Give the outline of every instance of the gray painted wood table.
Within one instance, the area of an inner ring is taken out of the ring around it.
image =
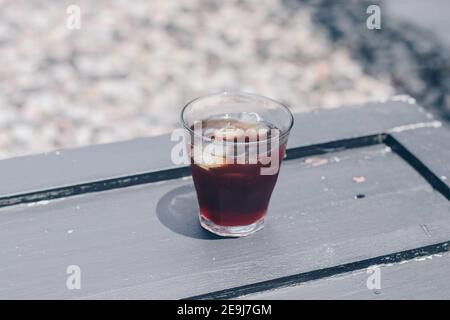
[[[450,204],[450,130],[418,106],[399,100],[298,115],[290,139],[288,153],[272,198],[265,229],[249,237],[237,239],[224,239],[213,236],[199,227],[196,200],[189,169],[170,162],[170,151],[174,144],[168,136],[155,137],[0,161],[0,298],[134,299],[225,298],[265,299],[356,298],[378,299],[389,298],[450,298]],[[69,290],[66,285],[70,265],[80,266],[81,274],[81,289]],[[380,288],[367,288],[368,268],[378,268]]]

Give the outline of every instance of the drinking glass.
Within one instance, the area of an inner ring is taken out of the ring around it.
[[[271,195],[277,180],[281,163],[284,156],[290,130],[293,125],[293,116],[289,109],[281,103],[259,95],[237,92],[224,92],[198,98],[190,102],[183,108],[181,116],[187,139],[187,148],[191,162],[192,175],[198,199],[200,224],[206,229],[220,236],[239,237],[251,234],[263,228]]]

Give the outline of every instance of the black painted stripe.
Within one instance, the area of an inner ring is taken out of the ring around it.
[[[175,179],[191,175],[191,171],[189,167],[181,167],[177,168],[161,170],[157,171],[90,182],[73,185],[2,197],[0,197],[0,208],[21,204],[31,203],[41,201],[69,197],[88,193],[101,192],[116,189],[163,181]],[[288,149],[286,153],[286,160],[290,160],[310,156],[335,152],[345,150],[366,147],[383,143],[390,147],[406,162],[410,165],[437,191],[450,200],[450,188],[443,182],[424,164],[392,136],[388,134],[376,134],[372,135],[334,141],[307,146]]]
[[[222,299],[230,299],[271,290],[298,285],[307,282],[356,271],[366,269],[371,266],[399,262],[433,254],[437,254],[449,251],[450,247],[450,241],[440,243],[431,245],[381,256],[340,265],[311,271],[274,279],[237,287],[186,298],[183,300],[199,300]]]
[[[109,179],[62,187],[15,195],[0,198],[0,208],[15,205],[68,197],[89,193],[99,192],[151,183],[184,177],[191,174],[189,167],[179,167],[181,168],[170,169],[140,174]]]
[[[313,145],[288,149],[286,153],[286,160],[296,159],[304,157],[336,152],[344,150],[366,147],[370,146],[384,143],[386,135],[384,134],[375,134],[373,135],[363,136],[346,139],[339,140]]]
[[[437,176],[421,161],[417,157],[398,141],[392,136],[388,134],[385,136],[384,143],[388,146],[405,161],[417,171],[432,187],[443,195],[446,199],[450,201],[450,190],[449,186],[445,183]]]

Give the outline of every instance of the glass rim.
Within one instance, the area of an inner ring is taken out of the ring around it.
[[[256,94],[238,91],[222,91],[201,96],[194,99],[185,104],[181,111],[180,119],[183,126],[187,131],[204,140],[210,141],[214,141],[214,140],[202,134],[200,135],[195,132],[186,122],[184,116],[186,109],[194,103],[204,99],[216,96],[239,96],[253,98],[258,98],[269,101],[275,104],[285,110],[289,116],[290,121],[288,127],[285,131],[278,129],[282,133],[277,137],[275,137],[270,140],[277,138],[281,139],[287,136],[292,128],[294,123],[294,117],[292,113],[288,107],[284,104],[271,98],[264,96]],[[237,144],[251,144],[255,142],[234,142],[230,141],[230,143]],[[267,139],[261,141],[267,141]]]

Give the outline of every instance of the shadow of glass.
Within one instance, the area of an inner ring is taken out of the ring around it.
[[[164,195],[158,202],[156,210],[157,216],[161,223],[171,230],[179,234],[189,237],[198,239],[213,240],[224,239],[207,231],[201,227],[198,216],[198,204],[195,189],[193,185],[189,184],[174,189]]]

